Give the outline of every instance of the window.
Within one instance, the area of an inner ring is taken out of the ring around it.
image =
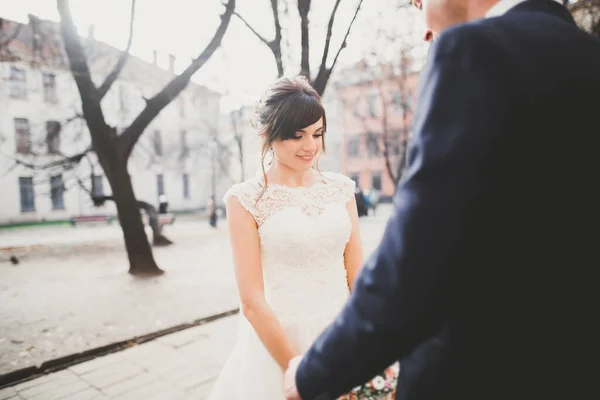
[[[386,144],[387,148],[388,156],[396,156],[400,154],[400,148],[402,139],[401,136],[401,131],[392,131],[386,139]]]
[[[381,172],[376,172],[371,174],[371,189],[377,190],[380,191],[382,190],[382,176]]]
[[[399,91],[393,91],[391,94],[393,107],[394,111],[398,111],[402,110],[402,98]]]
[[[190,195],[189,190],[189,176],[186,172],[186,174],[183,174],[182,179],[183,177],[183,195],[184,199],[189,199]]]
[[[155,152],[156,155],[161,156],[163,155],[163,151],[162,140],[161,132],[159,130],[155,130],[154,133],[153,141],[153,145]]]
[[[64,192],[64,185],[62,175],[56,175],[50,177],[52,210],[64,210],[64,200],[63,196]]]
[[[17,99],[25,99],[27,96],[26,78],[26,74],[24,70],[16,67],[12,66],[10,70],[10,97]]]
[[[346,147],[348,157],[358,157],[360,154],[360,139],[357,135],[357,137],[351,137],[347,139],[347,149]]]
[[[362,117],[360,111],[360,101],[358,98],[354,98],[356,99],[353,99],[354,106],[352,108],[352,115],[355,117],[360,118]]]
[[[378,134],[370,132],[366,134],[366,145],[367,153],[369,157],[379,157],[381,154],[379,139],[380,141],[379,136]]]
[[[20,200],[20,204],[21,212],[30,212],[35,211],[35,199],[33,183],[33,178],[29,177],[19,177]]]
[[[158,174],[156,177],[157,187],[157,192],[158,196],[164,195],[165,194],[164,185],[164,179],[162,174]]]
[[[16,139],[17,153],[22,154],[27,154],[31,153],[32,149],[31,135],[30,130],[29,123],[28,119],[20,118],[15,118],[14,121],[16,135]]]
[[[367,98],[368,110],[370,116],[372,117],[376,117],[377,115],[377,95],[375,94],[369,94]]]
[[[55,121],[47,121],[46,125],[46,129],[47,133],[46,140],[47,150],[48,154],[60,154],[60,136],[61,126],[59,122]]]
[[[187,131],[185,130],[181,130],[180,132],[181,152],[181,158],[183,158],[187,156],[189,152],[189,150],[187,140]]]
[[[92,178],[92,196],[94,197],[98,197],[103,196],[103,177],[100,175],[93,175]]]
[[[57,101],[56,83],[55,79],[55,75],[51,73],[42,73],[43,84],[44,96],[44,101],[50,103],[56,103]]]

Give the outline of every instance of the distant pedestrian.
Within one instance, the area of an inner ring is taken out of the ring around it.
[[[168,211],[168,200],[166,195],[165,194],[161,194],[158,199],[159,203],[159,214],[166,214]]]
[[[368,215],[368,211],[365,196],[362,190],[357,185],[355,192],[355,197],[357,208],[359,218],[360,217]]]
[[[217,226],[217,212],[216,208],[215,197],[213,196],[209,199],[208,203],[209,223],[211,227],[216,228]]]
[[[380,201],[380,194],[379,190],[375,189],[372,189],[369,194],[369,203],[370,207],[373,211],[373,216],[377,215],[376,214],[376,210]]]

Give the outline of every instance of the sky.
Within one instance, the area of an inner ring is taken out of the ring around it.
[[[152,60],[153,49],[159,53],[159,66],[166,68],[168,64],[168,53],[176,56],[175,69],[181,71],[189,64],[190,60],[201,52],[212,37],[224,10],[221,0],[137,0],[133,42],[131,53],[148,61]],[[252,34],[237,18],[233,17],[221,47],[194,77],[194,81],[225,94],[222,101],[222,109],[227,109],[255,102],[270,82],[276,78],[276,69],[273,56],[269,49]],[[131,1],[127,0],[70,0],[71,11],[80,35],[86,35],[89,26],[93,25],[95,38],[119,48],[125,48],[128,36]],[[398,0],[365,0],[346,47],[341,55],[336,68],[350,65],[362,59],[369,45],[370,34],[375,29],[373,25],[389,5]],[[45,19],[59,21],[55,0],[0,0],[0,16],[26,23],[29,13]],[[330,0],[313,1],[309,16],[311,27],[311,60],[312,68],[315,72],[321,59],[326,26],[334,1]],[[274,37],[273,19],[269,0],[237,0],[236,10],[260,33],[267,38]],[[280,9],[283,25],[286,15],[294,29],[290,30],[283,45],[295,50],[283,58],[291,65],[299,65],[299,20],[295,7],[288,10]],[[358,0],[342,0],[337,15],[330,51],[338,49]],[[291,72],[296,73],[298,68],[291,68]]]

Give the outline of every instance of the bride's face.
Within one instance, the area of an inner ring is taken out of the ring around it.
[[[310,169],[321,151],[323,147],[323,118],[320,118],[317,122],[298,131],[293,138],[273,143],[273,149],[275,160],[280,164],[295,170],[306,170]]]

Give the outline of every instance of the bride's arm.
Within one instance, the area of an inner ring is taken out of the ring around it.
[[[347,205],[348,212],[350,216],[352,224],[352,229],[349,241],[346,246],[344,254],[345,266],[347,273],[347,277],[349,289],[352,291],[357,276],[363,263],[363,253],[359,230],[358,215],[356,202],[354,197],[354,195]]]
[[[235,267],[235,272],[241,303],[241,311],[251,325],[264,346],[282,369],[286,369],[291,358],[298,354],[287,337],[281,324],[265,300],[259,238],[258,232],[255,221],[251,214],[246,211],[234,195],[227,202],[227,217]]]

